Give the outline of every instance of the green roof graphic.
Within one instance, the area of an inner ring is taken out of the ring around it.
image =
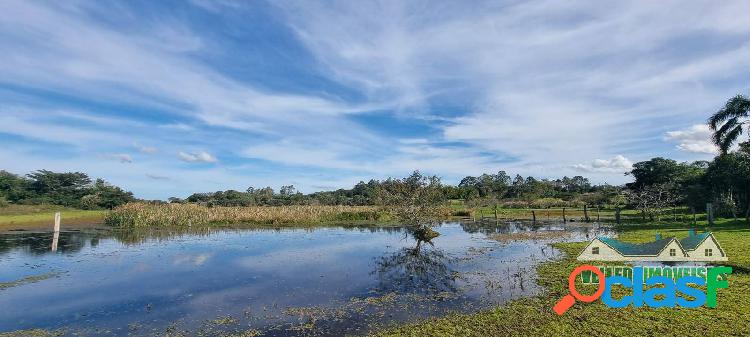
[[[633,256],[656,255],[660,253],[671,241],[675,239],[674,237],[669,237],[649,243],[637,244],[628,243],[605,237],[598,237],[598,239],[619,253],[624,256]]]
[[[680,240],[680,243],[685,250],[693,250],[697,248],[704,240],[710,236],[711,232],[707,232],[699,234],[692,235]]]

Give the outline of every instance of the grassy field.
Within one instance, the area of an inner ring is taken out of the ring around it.
[[[4,231],[16,229],[33,230],[37,230],[52,229],[55,212],[61,212],[61,216],[63,228],[67,225],[78,228],[82,227],[100,225],[108,211],[100,210],[81,210],[49,205],[8,205],[10,206],[0,207],[0,231]]]
[[[381,222],[390,220],[389,215],[371,206],[258,206],[236,207],[209,207],[192,204],[158,204],[132,203],[118,207],[107,215],[105,223],[112,226],[135,227],[172,227],[229,224],[274,225],[314,225],[335,223],[370,222]]]
[[[705,223],[700,223],[697,230],[712,230],[730,259],[725,265],[733,266],[733,273],[730,277],[730,288],[718,291],[718,308],[682,309],[659,308],[613,309],[607,307],[599,301],[589,304],[576,303],[564,316],[558,316],[551,310],[555,303],[567,293],[567,279],[570,272],[581,263],[574,259],[587,243],[559,244],[555,246],[566,254],[561,260],[544,264],[539,267],[539,284],[546,288],[546,293],[537,297],[514,301],[507,305],[491,310],[469,315],[454,315],[382,332],[378,336],[494,336],[507,335],[530,336],[600,335],[617,336],[672,335],[678,333],[697,333],[708,336],[750,336],[750,266],[750,225],[741,221],[718,220],[714,226],[708,228]],[[625,225],[618,228],[622,240],[637,242],[651,242],[656,233],[680,238],[688,235],[689,226],[676,224]],[[590,293],[594,290],[584,288],[579,288],[582,293]]]
[[[450,205],[453,215],[457,216],[473,218],[495,218],[507,220],[510,219],[531,220],[535,216],[537,220],[556,220],[563,219],[563,213],[567,220],[584,221],[587,212],[590,221],[614,221],[616,212],[615,207],[611,206],[589,206],[585,211],[583,207],[569,207],[531,208],[507,208],[499,207],[495,208],[493,205],[477,206],[466,205],[462,200],[451,200]],[[659,214],[660,219],[665,220],[673,220],[687,222],[692,222],[693,216],[687,207],[678,207],[674,209],[663,209]],[[622,209],[620,214],[622,222],[629,222],[644,223],[641,212],[631,209]],[[706,215],[699,212],[696,216],[696,220],[706,220]]]

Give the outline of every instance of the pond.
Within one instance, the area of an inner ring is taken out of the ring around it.
[[[535,282],[535,266],[560,254],[548,244],[555,241],[581,241],[610,232],[606,227],[548,223],[502,222],[498,223],[448,222],[434,228],[442,234],[430,243],[417,244],[402,227],[345,227],[258,229],[100,230],[61,232],[56,252],[50,250],[53,238],[51,233],[0,234],[0,332],[34,328],[63,329],[69,334],[123,336],[164,334],[181,335],[215,335],[252,330],[265,336],[365,334],[372,330],[454,312],[471,312],[494,306],[516,298],[535,295],[540,291]]]

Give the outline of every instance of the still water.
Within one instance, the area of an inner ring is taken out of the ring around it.
[[[537,294],[534,266],[559,255],[548,243],[559,241],[583,241],[609,232],[606,228],[597,226],[575,226],[558,223],[461,223],[451,222],[434,228],[442,234],[431,242],[419,244],[401,227],[355,227],[260,229],[221,229],[141,231],[99,230],[62,232],[56,253],[51,251],[52,233],[25,233],[0,235],[0,320],[0,332],[34,328],[61,329],[67,334],[117,336],[134,336],[159,334],[212,335],[252,330],[267,336],[364,334],[372,330],[454,312],[473,312],[517,298]]]

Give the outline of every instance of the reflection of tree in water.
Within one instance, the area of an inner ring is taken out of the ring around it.
[[[442,250],[438,249],[428,240],[417,240],[415,248],[407,247],[403,248],[393,253],[376,258],[376,270],[371,273],[377,276],[379,283],[378,290],[385,292],[395,291],[399,292],[424,293],[454,292],[457,290],[456,281],[459,275],[448,266],[451,260]],[[431,247],[422,247],[422,242],[428,243]]]
[[[22,234],[8,234],[0,235],[0,254],[6,253],[12,250],[20,250],[33,255],[40,255],[50,253],[53,239],[53,233],[26,233]],[[98,242],[100,234],[95,233],[73,232],[61,232],[59,237],[58,246],[58,252],[65,253],[72,253],[80,251],[88,244],[95,246]]]

